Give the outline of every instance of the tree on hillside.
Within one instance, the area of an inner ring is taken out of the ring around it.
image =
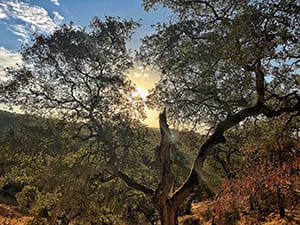
[[[176,210],[179,206],[191,193],[196,185],[203,185],[201,181],[203,166],[208,154],[218,145],[226,142],[225,132],[247,118],[276,117],[285,113],[290,113],[294,116],[299,115],[300,103],[299,88],[300,42],[299,38],[300,30],[300,4],[296,1],[258,1],[252,0],[236,1],[168,0],[144,0],[144,5],[147,10],[161,6],[169,8],[173,14],[172,20],[168,23],[158,25],[156,33],[145,38],[139,57],[147,63],[155,65],[162,73],[162,78],[153,92],[152,103],[167,108],[171,119],[176,122],[180,121],[199,127],[203,126],[211,131],[209,136],[205,143],[200,147],[189,176],[179,189],[169,194],[172,188],[168,184],[169,180],[165,180],[164,188],[161,189],[163,193],[156,194],[158,207],[163,225],[176,225]]]
[[[24,46],[21,52],[24,62],[16,68],[9,68],[7,74],[9,79],[2,84],[2,101],[14,106],[18,106],[26,112],[64,120],[74,124],[77,130],[78,136],[83,140],[105,143],[102,149],[104,159],[113,165],[116,159],[126,155],[130,144],[129,136],[134,134],[129,131],[138,124],[137,119],[144,116],[143,108],[144,104],[141,98],[133,96],[134,86],[124,73],[133,65],[129,50],[125,47],[132,34],[134,29],[138,24],[132,21],[123,21],[117,18],[108,17],[103,21],[96,17],[91,22],[89,29],[78,27],[73,24],[63,25],[51,35],[37,35],[34,39],[32,45]],[[123,134],[124,139],[117,139]],[[121,156],[115,155],[118,150]]]
[[[247,0],[243,1],[153,0],[144,0],[145,8],[149,9],[159,4],[169,8],[175,13],[171,23],[158,25],[156,34],[145,38],[140,54],[141,59],[158,67],[163,75],[153,94],[152,103],[168,109],[169,116],[174,120],[210,128],[210,135],[199,150],[189,176],[179,189],[174,191],[174,176],[172,172],[171,149],[174,147],[165,112],[160,115],[161,142],[157,152],[160,168],[160,181],[157,186],[145,184],[145,179],[140,183],[132,178],[135,172],[126,161],[132,155],[131,162],[137,157],[133,153],[144,147],[142,135],[132,143],[131,135],[134,113],[139,107],[129,94],[132,89],[121,73],[131,64],[125,49],[125,42],[131,34],[132,22],[118,22],[109,17],[105,23],[95,19],[91,24],[92,32],[88,33],[84,30],[70,26],[64,26],[49,37],[37,36],[32,47],[28,47],[23,50],[25,65],[17,70],[9,70],[11,77],[5,93],[14,93],[6,97],[9,102],[22,105],[24,109],[35,112],[54,113],[80,122],[82,134],[100,144],[95,148],[90,149],[99,154],[99,145],[103,159],[113,175],[121,179],[129,186],[151,197],[155,206],[159,212],[162,225],[175,225],[177,221],[177,209],[198,185],[205,187],[202,177],[203,166],[208,154],[219,144],[226,142],[224,135],[226,131],[249,117],[260,116],[276,117],[284,113],[299,114],[300,103],[299,94],[299,23],[299,5],[293,1],[261,1]],[[136,166],[142,166],[142,162],[135,160]],[[125,173],[125,168],[132,173]]]
[[[290,118],[283,116],[261,121],[259,121],[255,126],[248,124],[247,128],[241,131],[249,134],[240,150],[245,156],[243,160],[244,167],[237,173],[235,177],[224,181],[222,186],[222,191],[215,206],[216,218],[219,224],[230,224],[224,214],[231,215],[236,214],[241,212],[245,215],[249,216],[255,224],[267,219],[270,213],[278,212],[281,218],[285,217],[288,208],[291,214],[299,203],[299,198],[297,189],[300,181],[299,176],[299,136],[296,132],[300,117],[296,118],[287,122]]]
[[[133,65],[131,54],[126,45],[135,29],[139,24],[133,21],[122,20],[118,18],[108,17],[103,21],[95,17],[88,28],[77,27],[73,24],[63,25],[50,35],[42,34],[35,36],[32,44],[23,47],[21,52],[23,60],[22,64],[7,70],[8,81],[1,83],[1,101],[14,106],[19,106],[24,112],[53,118],[57,120],[64,120],[74,127],[75,136],[85,143],[74,154],[70,153],[71,161],[76,160],[72,169],[83,168],[90,173],[83,178],[94,179],[93,186],[97,194],[102,184],[120,177],[139,190],[150,192],[144,185],[139,184],[131,177],[148,178],[148,184],[155,183],[153,172],[145,172],[146,176],[139,175],[148,169],[141,159],[141,155],[145,155],[144,150],[149,145],[147,140],[150,136],[147,129],[140,124],[138,119],[144,117],[144,103],[141,98],[133,95],[135,87],[124,73]],[[74,180],[74,173],[70,173],[69,180],[57,179],[63,183],[64,190],[68,191],[71,186],[66,184]],[[32,155],[33,148],[21,146],[20,152],[24,149]],[[58,146],[55,150],[61,154],[65,147],[69,151],[65,146]],[[28,142],[39,148],[40,144],[34,140]],[[105,195],[114,189],[106,187]],[[45,179],[49,179],[53,174],[49,172]],[[41,157],[47,152],[40,152]],[[78,177],[78,182],[83,180]],[[78,185],[78,190],[83,186]],[[46,136],[45,141],[50,140]],[[85,190],[91,191],[91,187]],[[45,148],[49,149],[45,143]]]
[[[63,25],[51,35],[35,35],[32,46],[26,45],[21,51],[23,62],[17,69],[13,68],[8,69],[7,73],[9,80],[3,84],[2,100],[12,105],[18,105],[26,112],[40,113],[44,115],[61,117],[73,121],[84,121],[87,128],[91,128],[86,124],[95,124],[93,120],[97,120],[103,124],[107,121],[117,120],[119,116],[123,120],[133,117],[137,118],[143,109],[141,102],[137,98],[133,100],[132,93],[134,86],[123,73],[132,66],[132,59],[126,45],[138,23],[131,21],[124,21],[108,16],[104,22],[95,17],[90,24],[89,30],[73,25]]]
[[[91,163],[95,161],[85,159],[88,144],[74,138],[74,134],[75,130],[67,122],[54,120],[48,120],[32,116],[28,117],[22,116],[16,125],[1,133],[0,137],[1,149],[0,147],[1,156],[0,160],[4,163],[5,173],[0,175],[0,186],[9,196],[11,200],[16,199],[17,203],[25,212],[29,212],[33,219],[30,224],[67,224],[71,222],[81,224],[81,221],[95,223],[100,223],[104,221],[112,221],[116,220],[116,215],[103,206],[103,202],[106,198],[106,195],[99,195],[97,191],[105,189],[104,184],[99,187],[95,187],[89,179],[97,170],[97,168]],[[100,159],[98,168],[102,166]]]

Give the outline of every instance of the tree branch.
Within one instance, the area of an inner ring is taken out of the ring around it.
[[[275,117],[288,112],[300,112],[300,97],[297,98],[297,103],[292,106],[282,108],[278,110],[273,110],[264,105],[259,102],[255,105],[249,108],[242,110],[236,114],[230,115],[223,121],[218,124],[214,132],[201,147],[198,154],[196,158],[192,169],[191,170],[190,174],[183,185],[174,193],[171,199],[176,204],[178,205],[184,201],[189,195],[193,190],[195,186],[200,184],[202,178],[200,177],[204,162],[206,159],[209,152],[217,145],[226,142],[226,140],[223,133],[243,120],[248,117],[252,116],[256,116],[262,114],[268,117]]]
[[[261,69],[261,64],[259,60],[255,69],[256,79],[256,84],[257,102],[259,104],[264,104],[265,92],[265,88],[264,74],[262,70]]]
[[[180,0],[175,3],[181,6],[187,5],[195,3],[200,4],[204,4],[205,6],[206,7],[210,9],[215,17],[215,19],[219,20],[221,19],[214,7],[208,2],[210,1],[198,0],[186,0],[184,1]]]
[[[151,189],[143,185],[138,183],[132,179],[127,175],[124,173],[120,171],[114,166],[113,167],[113,171],[114,175],[118,177],[124,181],[128,186],[136,190],[143,192],[144,194],[152,196],[154,193],[155,192]]]

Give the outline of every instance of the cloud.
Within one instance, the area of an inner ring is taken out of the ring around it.
[[[56,27],[56,25],[53,20],[49,17],[48,13],[44,8],[37,6],[30,6],[26,3],[17,1],[3,1],[0,5],[7,16],[11,18],[20,20],[35,27],[39,30],[43,31],[52,30]]]
[[[63,23],[61,22],[65,19],[64,18],[63,16],[58,13],[60,12],[54,11],[53,10],[54,18],[53,19],[56,24],[58,24]]]
[[[55,5],[60,6],[60,4],[58,0],[49,0]]]
[[[18,53],[12,52],[1,46],[0,49],[0,79],[5,79],[5,71],[4,73],[5,68],[9,67],[14,66],[18,63],[21,63],[21,55]]]
[[[7,16],[5,12],[4,13],[3,9],[0,8],[0,19],[4,19],[8,17]]]
[[[24,42],[27,42],[29,39],[29,35],[34,32],[50,33],[54,31],[61,22],[65,18],[57,12],[53,12],[54,17],[52,19],[49,15],[46,9],[36,5],[29,5],[28,3],[16,0],[0,0],[0,19],[9,19],[9,29],[15,34],[21,37]]]
[[[14,25],[13,28],[9,28],[9,30],[10,30],[16,35],[21,37],[23,39],[17,39],[20,41],[26,43],[28,43],[30,39],[30,34],[31,34],[26,27],[27,26],[21,25]]]

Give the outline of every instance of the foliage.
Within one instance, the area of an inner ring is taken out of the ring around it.
[[[275,212],[280,212],[281,217],[285,217],[285,209],[292,209],[297,203],[297,187],[299,184],[299,136],[297,136],[291,124],[286,127],[286,118],[280,118],[275,120],[262,122],[258,125],[262,128],[252,126],[252,130],[255,130],[256,135],[249,136],[249,143],[244,145],[242,151],[246,153],[244,160],[246,165],[238,172],[234,178],[230,179],[224,180],[222,187],[222,193],[215,207],[218,219],[220,224],[226,224],[226,218],[233,214],[250,214],[253,223],[257,223],[266,219],[268,215]],[[297,123],[297,117],[292,123]]]
[[[256,98],[255,93],[257,87],[255,71],[261,70],[266,83],[263,87],[265,94],[265,104],[273,109],[278,109],[285,104],[294,104],[291,98],[296,96],[299,89],[299,84],[296,80],[299,68],[299,36],[300,28],[298,23],[299,17],[299,4],[294,1],[257,1],[253,0],[239,1],[168,1],[144,0],[146,10],[160,4],[171,9],[174,13],[174,19],[169,23],[157,25],[157,34],[146,37],[140,53],[140,58],[147,63],[156,65],[163,74],[161,79],[154,91],[153,99],[156,104],[165,106],[169,109],[170,115],[176,122],[180,121],[203,127],[203,123],[210,127],[215,127],[217,122],[222,121],[228,116],[254,104]],[[284,94],[290,94],[284,98]]]
[[[32,202],[27,197],[31,192],[25,188],[18,198],[28,202],[39,223],[82,223],[86,221],[93,223],[118,223],[122,217],[140,218],[141,213],[133,213],[138,207],[149,221],[155,221],[153,205],[158,212],[162,225],[176,225],[178,209],[197,187],[202,192],[210,192],[207,183],[213,186],[223,173],[206,182],[205,175],[213,166],[218,171],[222,168],[227,179],[248,184],[246,190],[260,190],[252,178],[256,172],[275,179],[276,188],[269,184],[270,180],[262,179],[270,194],[276,189],[281,212],[286,189],[293,190],[289,176],[285,178],[283,172],[292,173],[294,160],[288,161],[290,139],[293,133],[283,136],[284,146],[279,143],[279,151],[272,151],[272,144],[277,136],[266,137],[267,142],[254,135],[249,139],[240,131],[235,133],[234,128],[238,129],[249,121],[278,117],[287,113],[291,118],[299,115],[300,102],[299,93],[299,62],[300,4],[291,0],[285,1],[249,0],[239,1],[225,0],[192,1],[144,0],[145,10],[161,5],[173,11],[173,20],[165,24],[158,24],[156,33],[145,38],[139,54],[140,59],[157,67],[162,73],[162,77],[150,96],[149,105],[167,108],[171,120],[178,124],[192,125],[196,130],[207,131],[207,136],[203,138],[196,133],[190,132],[183,133],[183,138],[189,143],[183,143],[170,131],[165,110],[160,115],[161,142],[157,149],[153,143],[153,132],[140,124],[138,120],[144,116],[144,101],[132,94],[135,87],[124,74],[132,65],[132,57],[125,45],[138,25],[135,21],[124,21],[119,18],[108,17],[103,21],[96,17],[92,21],[88,29],[64,24],[51,35],[36,35],[31,46],[25,46],[22,50],[23,64],[7,70],[9,80],[1,84],[1,100],[10,104],[20,106],[24,111],[66,121],[60,133],[43,128],[35,130],[27,126],[21,127],[2,149],[6,153],[15,147],[21,152],[16,159],[9,157],[10,165],[9,174],[15,174],[16,179],[33,186],[38,190],[38,197]],[[238,202],[231,193],[229,202],[234,205],[231,221],[238,219],[239,207],[234,207]],[[245,174],[239,171],[238,162],[246,155],[243,165]],[[21,146],[16,146],[13,137],[24,138]],[[261,159],[255,171],[250,170],[256,161],[251,158]],[[263,155],[256,155],[248,149],[254,149]],[[24,128],[30,130],[30,135],[24,133]],[[242,134],[245,138],[234,143]],[[259,141],[260,148],[252,148]],[[256,195],[250,197],[259,203]],[[244,205],[245,200],[242,196],[240,200]],[[31,135],[39,137],[35,141]],[[224,188],[232,186],[229,182]],[[192,164],[190,158],[196,158]],[[230,189],[223,192],[232,193]],[[246,195],[240,191],[240,196]]]
[[[145,221],[154,220],[153,206],[147,197],[133,191],[129,188],[108,170],[105,163],[98,154],[99,149],[88,143],[82,142],[76,138],[76,133],[71,124],[56,120],[48,120],[32,116],[28,117],[20,116],[19,123],[0,135],[1,145],[1,155],[4,165],[5,172],[1,177],[3,186],[19,182],[23,184],[16,196],[18,204],[35,217],[31,224],[49,224],[72,221],[80,223],[89,221],[98,224],[119,224],[121,220],[145,217]],[[131,165],[124,164],[124,169],[128,174],[135,173],[135,177],[142,182],[150,182],[149,186],[154,185],[156,181],[153,152],[138,151],[131,155],[127,151],[128,157],[135,157],[136,161],[132,158]],[[148,130],[147,135],[149,143],[148,150],[156,142],[157,132]],[[131,168],[135,166],[139,167],[140,174]],[[147,177],[143,175],[148,167],[154,170],[148,170]],[[145,128],[135,131],[137,136]],[[137,144],[143,143],[137,140]]]
[[[30,208],[33,204],[37,195],[37,188],[33,186],[27,185],[23,187],[21,192],[19,192],[16,194],[16,198],[19,205],[24,209]]]
[[[1,131],[3,131],[9,128],[14,125],[17,121],[17,118],[15,114],[9,113],[5,111],[0,110],[0,125]]]
[[[130,177],[135,177],[143,183],[149,182],[149,186],[157,184],[156,178],[144,159],[150,156],[153,145],[148,143],[152,135],[150,131],[139,123],[138,118],[143,118],[143,108],[144,104],[141,98],[132,94],[135,88],[125,74],[126,70],[132,66],[131,52],[126,48],[126,42],[130,39],[133,29],[140,25],[133,21],[124,21],[119,18],[108,17],[103,21],[96,17],[91,22],[89,29],[78,27],[73,24],[60,26],[52,35],[36,35],[31,46],[24,46],[22,53],[23,63],[16,68],[10,68],[7,72],[10,80],[1,84],[5,90],[1,96],[3,101],[11,105],[16,105],[26,112],[66,121],[62,127],[45,124],[41,126],[26,124],[11,130],[11,135],[5,135],[3,140],[4,146],[3,151],[7,154],[9,149],[14,149],[11,155],[19,153],[17,158],[7,157],[6,161],[11,160],[12,167],[7,175],[36,187],[39,191],[39,197],[30,209],[37,217],[50,223],[56,220],[88,220],[100,223],[113,215],[120,218],[123,213],[114,211],[112,203],[120,203],[116,200],[125,198],[126,192],[110,196],[118,190],[122,190],[125,184],[118,181],[118,175],[126,173]]]
[[[162,74],[161,79],[153,90],[149,102],[151,106],[160,108],[164,107],[168,109],[169,118],[176,124],[190,125],[199,130],[207,130],[207,138],[199,148],[190,172],[187,178],[183,183],[165,202],[166,211],[161,213],[162,224],[173,225],[176,221],[170,221],[170,214],[187,198],[198,185],[205,188],[204,168],[208,165],[207,160],[211,157],[217,159],[228,178],[233,177],[239,168],[229,168],[235,164],[230,161],[234,155],[236,163],[242,155],[239,155],[240,146],[244,144],[243,140],[235,146],[233,128],[242,124],[246,120],[273,118],[290,112],[292,117],[299,115],[300,102],[299,87],[299,39],[300,27],[298,22],[300,6],[297,2],[291,0],[285,1],[258,1],[254,0],[236,1],[229,1],[210,0],[205,1],[191,0],[143,0],[146,11],[161,6],[169,8],[173,14],[172,19],[167,23],[156,25],[156,33],[145,37],[138,56],[146,64],[154,65]]]
[[[133,117],[137,118],[143,109],[142,99],[130,97],[135,87],[123,73],[133,65],[130,54],[125,45],[130,38],[137,23],[132,21],[122,21],[118,18],[108,17],[103,22],[95,16],[90,25],[90,31],[71,24],[62,26],[49,36],[41,35],[36,36],[32,46],[25,46],[22,51],[23,64],[16,69],[11,67],[7,72],[9,80],[3,84],[6,91],[1,97],[12,105],[18,105],[26,112],[37,113],[54,117],[62,117],[70,121],[84,122],[87,128],[94,131],[95,121],[101,124],[103,129],[106,123],[111,123],[115,121],[116,126],[120,120],[127,120]]]

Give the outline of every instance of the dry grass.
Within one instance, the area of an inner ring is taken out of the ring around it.
[[[16,206],[12,206],[4,204],[0,204],[0,224],[3,225],[24,225],[28,224],[31,220],[32,218],[25,215],[19,212],[18,208]]]
[[[179,225],[211,225],[213,202],[207,202],[204,202],[192,204],[192,213],[189,215],[185,215],[179,218]],[[26,225],[33,219],[20,212],[18,207],[16,206],[4,204],[0,204],[0,225]],[[299,207],[292,212],[293,213],[287,212],[286,218],[282,219],[276,214],[270,215],[267,221],[259,224],[262,225],[296,225],[300,224],[300,209]],[[251,218],[243,216],[237,225],[247,225],[251,224]],[[253,224],[257,225],[256,223]]]
[[[212,211],[213,203],[208,201],[203,202],[197,203],[192,204],[191,213],[190,215],[185,215],[181,217],[179,217],[179,224],[182,225],[211,225]]]
[[[211,225],[212,223],[212,218],[213,204],[215,203],[211,202],[207,201],[208,202],[203,202],[192,204],[192,212],[190,215],[186,215],[179,218],[179,224],[182,225]],[[279,217],[279,214],[273,214],[268,217],[267,221],[257,224],[257,220],[256,223],[251,217],[247,216],[241,216],[240,221],[239,220],[238,225],[290,225],[300,225],[300,206],[298,206],[293,212],[289,212],[287,209],[286,216],[287,217],[283,218],[283,219]]]

